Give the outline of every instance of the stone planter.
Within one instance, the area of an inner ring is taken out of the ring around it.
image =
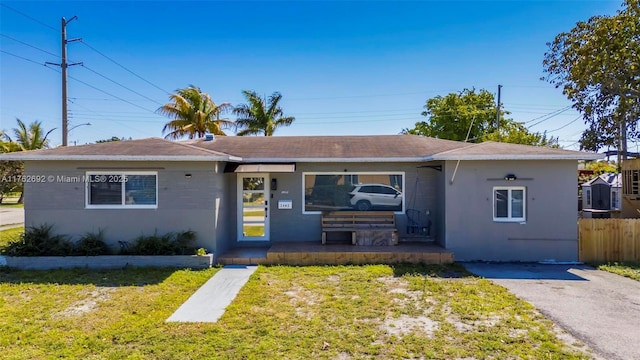
[[[8,266],[12,268],[39,270],[80,268],[101,269],[110,269],[123,268],[128,266],[137,267],[167,267],[200,269],[212,267],[213,261],[213,254],[208,254],[203,256],[189,255],[150,256],[142,255],[114,255],[92,256],[54,256],[32,257],[22,257],[0,256],[0,266]]]

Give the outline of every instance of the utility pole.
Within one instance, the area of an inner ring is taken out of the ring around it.
[[[501,99],[501,91],[502,85],[498,85],[497,99],[497,103],[496,122],[496,130],[498,130],[500,126],[500,119]]]
[[[62,84],[62,146],[67,146],[68,128],[68,111],[67,107],[68,103],[67,90],[67,68],[70,66],[79,65],[83,64],[81,62],[68,64],[67,59],[67,43],[71,42],[80,41],[83,39],[77,38],[67,40],[66,29],[67,24],[78,18],[74,16],[67,21],[63,16],[61,19],[61,64],[47,62],[46,64],[58,66],[61,68]]]

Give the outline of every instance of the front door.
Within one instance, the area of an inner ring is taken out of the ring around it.
[[[238,174],[238,241],[269,241],[269,178],[268,174]]]

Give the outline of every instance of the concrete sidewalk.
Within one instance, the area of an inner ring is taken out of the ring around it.
[[[0,230],[10,229],[11,228],[21,226],[24,224],[24,209],[20,208],[2,207],[0,210]]]
[[[609,360],[618,359],[640,359],[640,282],[582,265],[503,264],[468,263],[463,265],[471,272],[486,278],[505,287],[517,296],[534,305],[539,311],[586,344],[597,353],[596,357]]]
[[[241,288],[245,285],[249,278],[256,270],[257,266],[237,266],[231,265],[225,267],[219,271],[201,287],[184,303],[167,319],[167,322],[216,322],[224,313],[226,308],[233,300],[237,295]]]

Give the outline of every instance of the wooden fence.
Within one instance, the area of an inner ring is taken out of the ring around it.
[[[585,262],[621,262],[640,261],[640,219],[579,219],[578,225],[579,243],[579,260]]]

